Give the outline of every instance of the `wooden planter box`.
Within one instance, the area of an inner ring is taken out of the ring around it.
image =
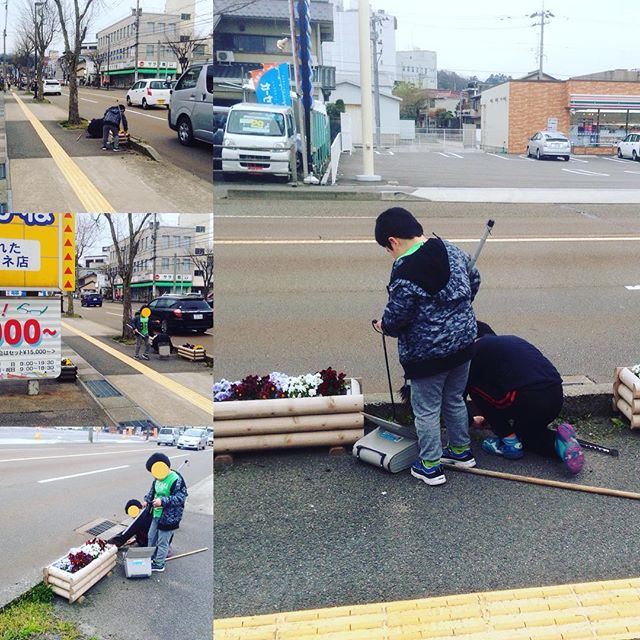
[[[82,598],[84,593],[104,576],[112,571],[116,564],[117,554],[117,547],[113,545],[108,545],[104,553],[94,560],[88,565],[75,573],[70,573],[53,566],[59,559],[44,569],[44,583],[50,586],[52,591],[68,599],[70,604]]]
[[[202,348],[190,348],[182,346],[177,346],[177,352],[179,356],[188,360],[193,361],[204,361],[206,357],[206,349]]]
[[[631,429],[636,429],[640,428],[640,379],[628,367],[619,367],[615,369],[613,387],[613,402],[614,410],[618,410],[622,412],[630,422]]]
[[[347,395],[304,398],[296,398],[218,402],[214,404],[214,414],[215,454],[237,451],[292,447],[352,445],[363,436],[363,422],[364,398],[357,380],[351,379],[351,393]]]

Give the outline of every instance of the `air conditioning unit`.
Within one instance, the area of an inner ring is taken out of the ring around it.
[[[216,60],[219,62],[233,62],[234,60],[234,53],[231,51],[217,51],[216,54]]]

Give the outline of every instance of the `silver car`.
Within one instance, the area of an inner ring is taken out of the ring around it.
[[[177,132],[179,142],[187,146],[192,145],[196,140],[211,144],[214,142],[213,113],[213,64],[201,63],[190,66],[187,70],[178,80],[176,84],[171,90],[169,106],[168,123],[170,128]]]
[[[205,449],[207,445],[207,429],[195,428],[189,428],[179,438],[177,444],[177,449],[186,448],[193,448],[197,450]]]
[[[169,446],[174,446],[177,444],[180,434],[180,429],[176,428],[166,427],[162,427],[159,432],[157,439],[157,445],[159,446],[162,444]]]
[[[530,138],[527,145],[527,157],[535,156],[539,160],[545,157],[561,157],[566,161],[570,161],[571,145],[567,137],[562,133],[555,131],[539,131]]]

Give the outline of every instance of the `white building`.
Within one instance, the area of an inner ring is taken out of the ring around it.
[[[409,82],[422,89],[437,89],[437,54],[433,51],[415,49],[407,51],[398,51],[396,55],[397,66],[396,77],[399,82]]]

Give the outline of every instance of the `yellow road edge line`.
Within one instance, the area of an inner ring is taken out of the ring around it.
[[[213,400],[209,400],[187,387],[148,367],[108,345],[63,321],[61,326],[87,341],[136,370],[143,375],[184,399],[193,405],[207,413],[213,421]]]
[[[534,627],[542,627],[541,632],[549,633],[550,627],[563,632],[574,629],[577,623],[584,632],[585,625],[594,627],[613,624],[633,624],[633,631],[640,631],[640,578],[623,579],[442,596],[401,601],[324,608],[268,614],[214,619],[214,627],[216,639],[241,640],[254,638],[278,640],[287,637],[322,639],[325,635],[333,639],[388,638],[399,640],[403,638],[432,637],[434,631],[441,630],[436,637],[447,638],[462,634],[462,626],[474,626],[468,630],[478,640],[492,640],[498,632],[502,634],[524,627],[523,617],[529,616],[526,625],[531,633],[531,638],[536,638]],[[624,591],[632,591],[631,595],[624,597]],[[428,635],[422,636],[418,631],[424,631]],[[558,603],[562,606],[546,606]],[[451,636],[446,630],[451,627]]]
[[[12,92],[19,106],[50,153],[52,158],[80,201],[89,213],[116,213],[115,209],[102,194],[88,177],[63,149],[62,147],[46,129],[18,95]]]

